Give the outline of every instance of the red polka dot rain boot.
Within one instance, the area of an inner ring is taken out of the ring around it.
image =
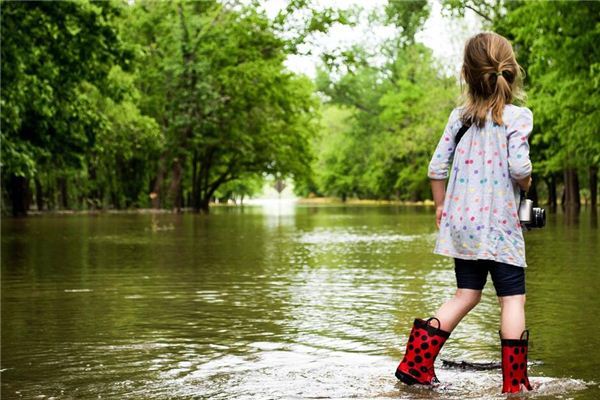
[[[520,392],[524,387],[528,390],[533,390],[529,381],[527,373],[527,359],[529,331],[525,330],[521,335],[520,339],[501,339],[502,355],[502,364],[503,384],[502,393],[515,393]]]
[[[438,319],[433,317],[427,320],[415,319],[408,341],[406,351],[404,357],[398,366],[395,375],[399,380],[408,385],[417,384],[424,384],[426,385],[439,382],[435,374],[434,367],[434,362],[441,348],[451,333],[439,329],[441,324]],[[438,327],[436,328],[430,325],[432,320],[437,321]]]

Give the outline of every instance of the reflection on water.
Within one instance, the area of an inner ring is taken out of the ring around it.
[[[291,204],[279,209],[271,207],[215,208],[212,215],[146,215],[44,216],[17,220],[5,218],[2,225],[2,398],[10,398],[217,398],[433,398],[437,399],[500,398],[500,370],[471,372],[438,367],[438,376],[443,383],[435,388],[408,387],[398,383],[393,375],[414,318],[429,316],[454,290],[452,260],[431,254],[436,234],[430,209],[404,207],[304,207]],[[582,214],[578,225],[566,225],[562,216],[550,215],[547,228],[527,233],[528,325],[531,331],[530,377],[537,390],[526,397],[592,399],[600,397],[596,374],[600,354],[599,323],[593,316],[598,306],[599,272],[597,266],[598,232]],[[452,334],[439,358],[454,360],[499,361],[498,305],[490,282],[481,303]]]

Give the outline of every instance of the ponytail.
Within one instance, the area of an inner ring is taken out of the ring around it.
[[[515,99],[519,99],[523,97],[521,81],[521,67],[517,64],[512,47],[506,38],[494,33],[481,33],[468,40],[465,47],[462,77],[466,82],[468,87],[465,105],[461,117],[463,121],[483,127],[486,121],[488,111],[491,110],[492,121],[499,125],[503,124],[502,118],[504,106],[511,103]]]
[[[496,73],[495,81],[496,80],[494,93],[492,95],[490,101],[490,106],[492,110],[492,117],[493,121],[499,125],[503,124],[502,117],[505,104],[506,104],[512,100],[512,89],[510,85],[507,80],[501,72]]]

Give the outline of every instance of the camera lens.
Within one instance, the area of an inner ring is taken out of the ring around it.
[[[545,226],[546,222],[546,218],[545,209],[536,207],[533,210],[532,226],[534,227],[541,228]]]

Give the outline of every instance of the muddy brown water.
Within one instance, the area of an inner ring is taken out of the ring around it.
[[[276,206],[216,207],[210,216],[161,214],[44,215],[22,219],[2,218],[1,389],[2,399],[168,399],[250,399],[355,398],[430,399],[500,398],[501,371],[465,371],[442,368],[440,358],[481,362],[499,361],[499,310],[491,282],[486,286],[482,302],[461,322],[444,347],[435,367],[442,384],[434,388],[406,387],[393,377],[414,317],[428,317],[455,290],[452,260],[431,253],[435,237],[432,210],[424,207],[376,206],[300,206],[284,204]],[[598,380],[600,361],[600,321],[597,317],[600,291],[599,235],[585,210],[576,223],[567,224],[562,213],[549,215],[547,228],[527,233],[527,325],[531,332],[529,375],[537,389],[526,398],[600,399]]]

